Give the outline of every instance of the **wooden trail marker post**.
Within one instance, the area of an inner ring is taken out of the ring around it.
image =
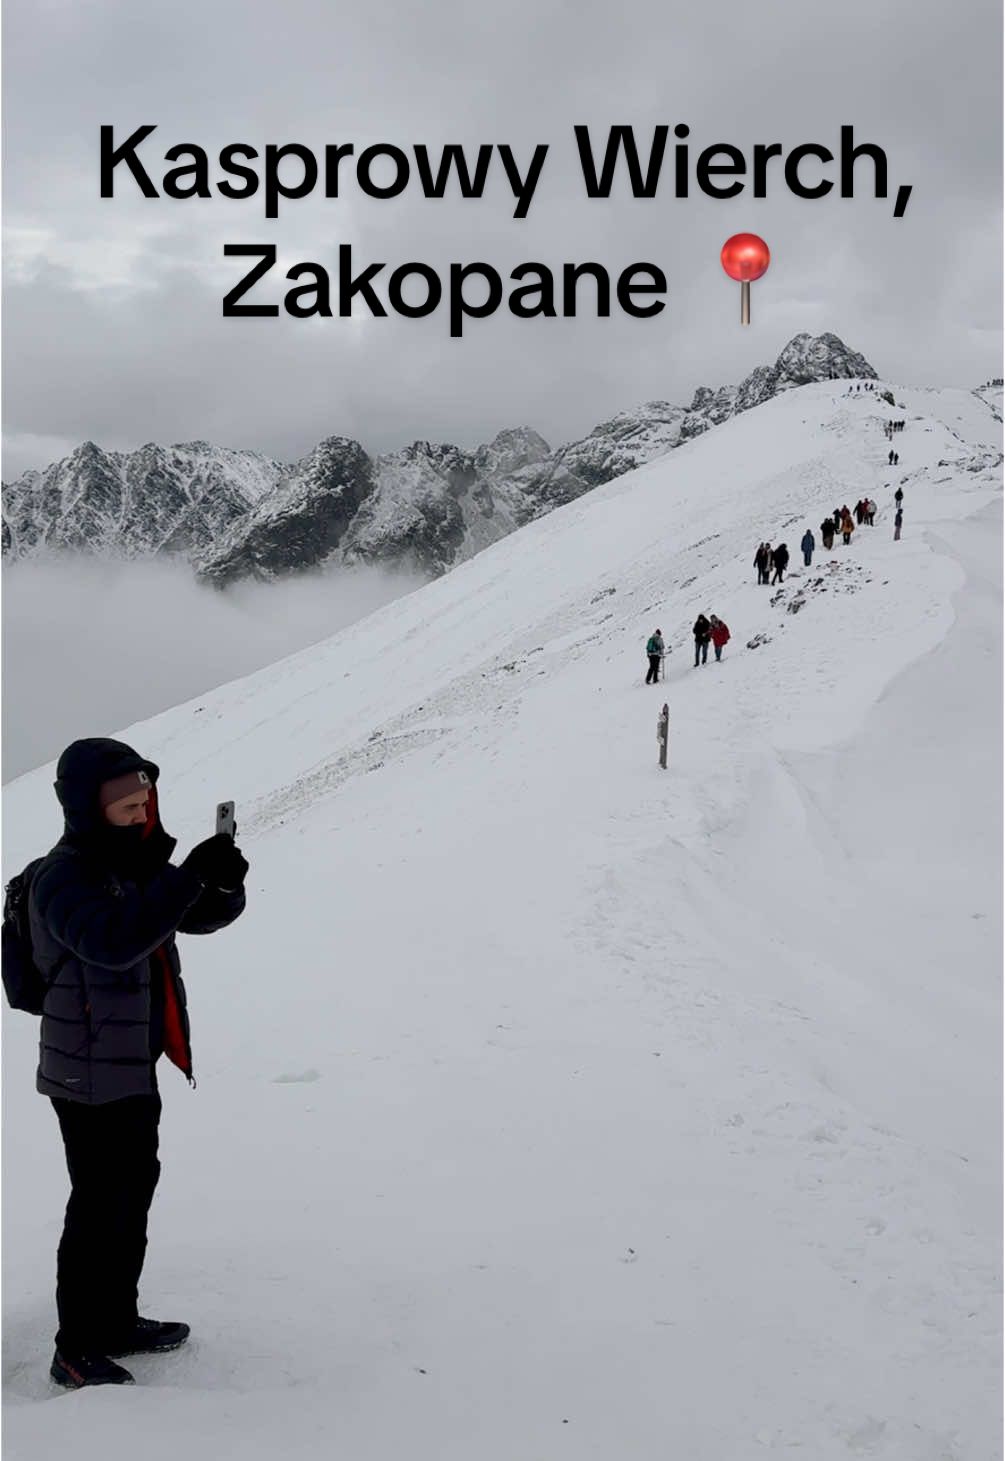
[[[659,764],[662,769],[667,769],[669,725],[669,709],[668,704],[664,704],[657,723],[657,736],[659,748]]]

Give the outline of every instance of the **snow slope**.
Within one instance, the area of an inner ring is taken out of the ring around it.
[[[310,650],[123,733],[161,764],[163,817],[185,847],[209,831],[215,801],[232,795],[252,869],[248,915],[215,939],[183,941],[199,1089],[164,1071],[163,1174],[144,1282],[144,1312],[192,1322],[193,1341],[173,1357],[131,1361],[137,1387],[62,1395],[48,1387],[53,1268],[66,1182],[55,1121],[33,1089],[35,1023],[15,1014],[4,1019],[5,1435],[9,1458],[143,1454],[417,1461],[741,1460],[775,1454],[896,1461],[990,1461],[999,1454],[1000,422],[973,392],[893,389],[907,423],[888,471],[884,403],[827,381],[788,392],[528,526],[433,583]],[[7,788],[4,855],[8,875],[58,833],[49,767]],[[878,524],[801,570],[802,530],[866,491],[879,502]],[[698,610],[719,613],[734,631],[722,665],[692,668],[688,632]],[[757,587],[750,559],[760,538],[788,541],[795,569],[781,590]],[[673,647],[666,686],[645,688],[643,644],[657,623]],[[671,766],[659,771],[654,722],[665,697],[671,705]],[[892,493],[905,490],[905,540],[892,542]]]

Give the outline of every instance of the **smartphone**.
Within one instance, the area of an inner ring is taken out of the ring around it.
[[[235,803],[231,801],[219,803],[216,809],[216,833],[228,836],[233,838],[235,834]]]

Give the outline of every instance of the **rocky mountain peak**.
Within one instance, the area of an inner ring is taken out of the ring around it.
[[[4,491],[3,553],[25,557],[51,547],[131,556],[168,553],[185,556],[207,580],[223,585],[244,576],[270,578],[311,568],[332,559],[406,563],[434,576],[521,525],[646,462],[785,390],[832,378],[875,377],[874,368],[835,335],[799,333],[785,345],[773,364],[756,367],[739,385],[699,386],[688,407],[657,399],[614,414],[581,439],[553,450],[531,426],[507,427],[473,450],[422,439],[372,458],[358,441],[336,433],[325,437],[300,460],[286,465],[251,452],[220,448],[202,440],[165,446],[149,443],[130,453],[106,451],[90,440],[42,472],[29,472]]]

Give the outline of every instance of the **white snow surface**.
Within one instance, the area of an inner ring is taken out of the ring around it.
[[[128,1361],[138,1384],[64,1394],[49,1384],[55,1251],[68,1184],[50,1103],[33,1093],[36,1022],[8,1012],[4,1021],[4,1363],[6,1458],[336,1458],[352,1461],[753,1461],[762,1456],[909,1461],[991,1461],[1000,1455],[1000,422],[975,392],[893,389],[904,418],[899,469],[887,469],[886,404],[840,381],[792,390],[524,528],[428,586],[297,656],[122,733],[161,765],[161,811],[184,850],[210,831],[215,802],[233,796],[251,869],[247,915],[214,938],[181,940],[199,1089],[163,1066],[162,1165],[141,1300],[143,1313],[192,1323],[192,1341],[175,1355]],[[49,766],[6,789],[5,875],[50,845],[60,831]],[[798,545],[806,525],[866,493],[879,503],[877,522],[803,571]],[[698,611],[719,613],[733,630],[722,664],[693,669],[689,629]],[[783,592],[756,586],[751,560],[759,539],[788,542],[793,566]],[[658,624],[673,647],[665,686],[645,687],[643,644]],[[657,767],[656,716],[665,698],[671,709],[670,769]],[[905,538],[892,542],[892,493],[905,490]]]

